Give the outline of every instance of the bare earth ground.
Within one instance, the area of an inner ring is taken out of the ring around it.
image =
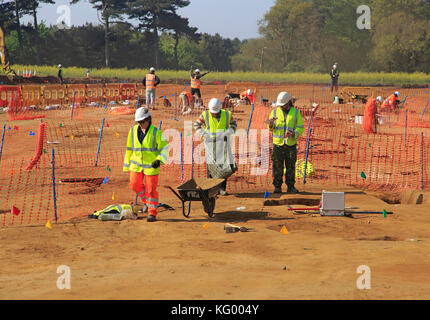
[[[255,193],[233,193],[217,200],[214,218],[209,219],[200,203],[193,203],[190,219],[183,218],[179,200],[171,197],[166,202],[174,207],[174,211],[159,211],[159,221],[149,224],[143,215],[138,221],[102,222],[81,217],[61,221],[50,230],[42,225],[32,226],[17,225],[0,227],[0,299],[422,299],[430,299],[430,191],[405,191],[397,196],[389,192],[379,193],[333,185],[312,183],[298,186],[303,193],[298,195],[270,196],[270,199],[294,199],[301,204],[306,199],[320,199],[322,190],[346,191],[346,206],[375,211],[393,211],[394,215],[356,215],[352,218],[342,217],[324,217],[309,214],[295,215],[284,206],[264,206],[263,192]],[[25,136],[25,151],[17,144],[8,144],[3,154],[2,163],[25,156],[30,160],[34,153],[35,137]],[[59,265],[68,265],[71,270],[71,290],[58,290],[56,284],[59,276],[56,272]],[[371,271],[371,290],[357,290],[357,267],[367,265]],[[108,116],[107,120],[113,125],[124,123],[124,131],[120,131],[122,137],[126,136],[128,125],[133,123],[132,116]],[[227,223],[256,229],[251,232],[227,234],[222,227]],[[181,127],[182,123],[169,120],[161,113],[155,112],[155,123],[163,119],[163,128]],[[38,128],[38,120],[13,122],[23,130]],[[248,117],[238,113],[239,127],[246,126]],[[68,110],[61,121],[68,127]],[[288,234],[279,233],[283,225],[289,230]],[[422,204],[415,204],[421,193],[423,197]],[[81,203],[81,212],[85,212],[85,203]],[[7,215],[10,207],[1,207]],[[3,174],[8,175],[8,168],[2,168]],[[97,135],[91,146],[96,147]],[[101,117],[98,113],[95,119],[98,123]],[[389,204],[381,198],[399,204]],[[122,146],[123,139],[114,143]],[[235,210],[244,206],[245,210]],[[1,115],[2,123],[6,116]],[[209,222],[209,228],[203,228]]]
[[[85,218],[77,218],[67,223],[58,224],[51,230],[43,226],[0,228],[1,249],[0,254],[0,299],[430,299],[430,241],[429,232],[430,213],[429,192],[424,193],[424,203],[420,205],[411,204],[389,205],[376,197],[351,188],[346,188],[346,206],[358,206],[362,209],[395,211],[392,216],[356,215],[352,218],[297,215],[287,211],[285,207],[263,207],[262,193],[255,197],[231,195],[218,200],[214,218],[210,220],[208,230],[202,227],[209,221],[199,202],[195,204],[189,220],[182,217],[180,210],[160,212],[158,222],[150,224],[145,220],[114,222],[89,221]],[[57,290],[56,283],[59,276],[56,272],[59,265],[68,265],[71,270],[71,290]],[[371,268],[371,290],[357,290],[356,282],[360,275],[355,272],[361,264]],[[256,229],[253,232],[228,234],[222,228],[228,222]],[[320,198],[321,187],[306,186],[307,195],[282,195],[282,198]],[[403,201],[410,202],[407,196],[416,197],[415,192],[403,195]],[[289,231],[286,235],[279,232],[284,224]],[[247,206],[244,211],[236,211],[238,206]],[[339,188],[323,186],[334,191]]]

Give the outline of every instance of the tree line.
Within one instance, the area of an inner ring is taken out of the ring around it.
[[[237,68],[245,70],[259,70],[295,72],[328,72],[334,63],[338,63],[342,71],[413,72],[430,72],[430,0],[277,0],[273,7],[266,13],[260,23],[261,38],[250,40],[241,47],[241,53],[233,57],[233,65]],[[357,25],[357,21],[361,16],[359,6],[367,5],[370,10],[370,29],[360,29]]]
[[[68,66],[89,67],[93,68],[110,67],[144,68],[150,66],[165,69],[189,69],[191,65],[202,68],[220,71],[232,71],[231,57],[240,51],[241,41],[238,39],[225,39],[218,34],[212,35],[198,33],[198,29],[189,25],[189,20],[177,14],[178,9],[188,6],[191,1],[181,0],[88,0],[97,11],[100,24],[94,25],[90,23],[80,26],[54,25],[48,26],[38,20],[37,12],[41,4],[55,5],[54,0],[0,0],[0,25],[6,32],[5,42],[9,58],[12,64],[27,64],[46,65],[61,64]],[[21,24],[23,16],[33,16],[33,22],[26,25]],[[70,0],[71,8],[82,0]]]
[[[191,4],[189,0],[88,0],[96,10],[101,23],[97,25],[89,24],[67,28],[60,26],[50,26],[38,21],[38,10],[42,4],[55,5],[55,0],[0,0],[0,24],[6,32],[6,46],[11,63],[23,64],[51,65],[60,63],[64,65],[93,68],[110,67],[145,68],[152,66],[163,69],[187,70],[193,65],[202,69],[217,71],[305,72],[327,72],[336,61],[341,71],[430,72],[430,0],[277,0],[259,22],[259,38],[244,40],[223,38],[218,34],[212,35],[199,33],[197,28],[190,25],[188,19],[180,16],[178,10]],[[370,9],[370,29],[361,29],[356,26],[360,15],[356,8],[366,4]],[[32,16],[32,22],[24,26],[21,22],[24,16]],[[71,7],[82,0],[70,0]]]

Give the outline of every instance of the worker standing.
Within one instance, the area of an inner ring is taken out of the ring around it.
[[[193,66],[191,66],[190,74],[191,76],[191,95],[195,96],[196,94],[198,99],[197,100],[200,105],[202,105],[201,92],[201,81],[200,79],[204,76],[209,73],[209,71],[205,73],[201,74],[199,69],[195,69],[193,73]]]
[[[129,131],[127,142],[127,147],[123,167],[123,172],[130,172],[130,186],[142,200],[144,204],[144,212],[148,211],[147,221],[150,222],[156,221],[157,209],[159,202],[157,189],[160,166],[166,162],[169,154],[169,147],[160,130],[153,126],[150,111],[146,107],[141,107],[136,110],[135,117],[136,124]]]
[[[331,82],[331,93],[333,93],[334,86],[336,89],[336,94],[338,90],[338,79],[340,74],[339,73],[337,69],[337,64],[335,64],[330,72]]]
[[[240,94],[240,100],[245,101],[246,104],[251,104],[255,103],[255,93],[250,89],[248,89]]]
[[[304,131],[303,121],[299,109],[293,106],[294,100],[287,92],[281,92],[278,96],[275,109],[271,113],[268,122],[268,129],[273,132],[273,149],[272,154],[273,176],[274,193],[282,193],[282,188],[284,168],[284,163],[286,168],[285,181],[288,187],[287,193],[296,193],[300,192],[295,187],[295,166],[297,159],[297,140]]]
[[[220,195],[226,195],[227,177],[234,173],[237,169],[231,152],[229,137],[235,133],[237,126],[236,120],[233,119],[231,111],[223,109],[221,101],[216,98],[212,98],[210,101],[208,106],[209,110],[204,111],[194,124],[194,130],[204,138],[208,178],[225,178],[220,190]]]
[[[369,99],[366,104],[363,119],[363,123],[362,121],[364,131],[367,133],[376,133],[377,131],[377,121],[376,116],[378,109],[383,102],[383,100],[381,96],[379,96],[375,99]]]
[[[382,109],[392,111],[396,110],[400,102],[398,98],[399,98],[400,94],[397,90],[396,92],[392,94],[388,97],[385,100],[382,105]]]
[[[59,68],[58,73],[57,75],[60,81],[61,86],[63,84],[62,69],[62,65],[60,64],[59,63],[58,68]]]
[[[149,107],[154,110],[154,108],[156,89],[157,85],[161,82],[159,78],[155,73],[155,68],[151,67],[150,69],[150,73],[148,73],[143,81],[143,85],[146,90],[146,107],[149,108]]]

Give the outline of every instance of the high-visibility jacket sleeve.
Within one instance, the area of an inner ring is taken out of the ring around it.
[[[125,155],[123,166],[123,172],[129,172],[130,163],[130,159],[132,155],[133,151],[132,150],[132,140],[133,128],[131,128],[128,135],[127,142],[127,149]]]
[[[203,116],[203,114],[194,122],[193,126],[197,133],[202,136],[204,135],[206,126]]]
[[[304,125],[302,117],[300,111],[298,111],[297,116],[297,122],[295,132],[295,136],[297,140],[303,133],[304,131]]]
[[[169,155],[169,146],[167,142],[160,131],[159,135],[157,132],[156,142],[156,146],[158,153],[157,160],[160,160],[162,164],[166,163]]]

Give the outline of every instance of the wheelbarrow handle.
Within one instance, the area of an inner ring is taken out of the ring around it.
[[[180,202],[184,202],[184,198],[183,200],[182,198],[172,187],[168,186],[167,187],[182,201]]]

